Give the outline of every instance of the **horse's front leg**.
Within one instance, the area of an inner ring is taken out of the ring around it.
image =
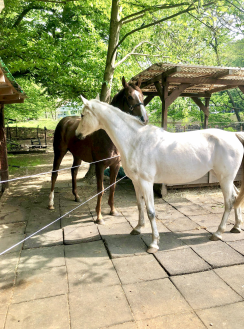
[[[54,208],[54,189],[55,185],[58,175],[58,171],[63,158],[67,151],[68,150],[55,150],[54,148],[54,155],[53,170],[51,178],[51,191],[49,195],[49,202],[48,209],[53,210]]]
[[[72,192],[75,197],[75,201],[78,202],[80,202],[81,201],[79,196],[77,192],[77,176],[80,164],[81,164],[81,159],[78,158],[74,156],[73,159],[73,163],[72,167],[76,167],[71,169],[72,181]]]
[[[153,182],[150,182],[142,180],[139,183],[139,187],[143,196],[146,206],[148,217],[150,221],[152,230],[152,242],[149,247],[147,251],[149,253],[156,253],[159,248],[158,244],[160,239],[159,234],[157,228],[155,216],[154,198],[153,187]]]
[[[116,183],[115,185],[116,180],[119,170],[120,166],[120,162],[119,162],[110,166],[110,186],[111,184],[110,190],[108,203],[111,209],[110,214],[111,215],[115,216],[119,214],[118,213],[114,206],[114,198]],[[113,183],[114,185],[112,185]]]
[[[145,202],[144,201],[143,195],[140,190],[140,189],[137,185],[133,183],[134,185],[135,190],[136,194],[138,210],[139,212],[139,216],[138,225],[132,230],[130,234],[133,235],[137,235],[141,233],[141,228],[145,226],[144,213]]]
[[[101,209],[102,195],[103,197],[104,192],[101,193],[99,192],[103,191],[104,187],[103,185],[104,169],[104,165],[101,163],[96,163],[96,170],[97,188],[97,193],[100,193],[98,196],[97,199],[97,203],[96,208],[97,218],[95,222],[98,224],[105,224],[105,223],[102,216]]]

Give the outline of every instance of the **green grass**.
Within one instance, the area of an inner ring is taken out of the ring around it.
[[[25,167],[34,167],[43,163],[44,161],[43,157],[41,154],[37,156],[33,156],[31,157],[24,155],[17,155],[8,154],[8,158],[9,172],[11,174],[13,174],[20,171],[20,167],[22,169]]]
[[[33,120],[22,122],[12,123],[14,124],[9,124],[9,127],[16,127],[17,124],[17,127],[36,128],[39,126],[39,128],[44,129],[45,126],[48,130],[54,130],[56,127],[59,120],[45,119],[40,119],[38,120]]]

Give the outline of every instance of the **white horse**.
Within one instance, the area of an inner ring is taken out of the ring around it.
[[[137,119],[108,104],[95,100],[89,101],[82,97],[85,106],[81,115],[81,120],[76,131],[76,136],[81,139],[99,129],[105,130],[121,154],[122,165],[126,174],[133,182],[136,194],[139,213],[139,223],[130,234],[140,234],[141,229],[144,225],[143,209],[145,204],[152,229],[152,240],[148,252],[153,253],[158,250],[159,235],[156,224],[153,191],[153,183],[173,184],[178,183],[183,184],[200,178],[212,169],[218,178],[224,196],[225,208],[221,223],[216,232],[212,235],[211,240],[217,240],[222,239],[222,234],[225,230],[229,214],[239,192],[235,187],[233,181],[243,160],[243,145],[244,133],[238,133],[228,132],[216,129],[211,129],[181,133],[170,133],[154,126],[146,126]],[[244,197],[244,188],[242,188],[235,204],[235,225],[230,232],[236,233],[241,232],[240,226],[242,222],[240,205]]]

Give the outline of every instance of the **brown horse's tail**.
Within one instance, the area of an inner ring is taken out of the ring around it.
[[[242,161],[242,182],[240,191],[236,199],[234,204],[234,208],[242,207],[244,203],[244,161]],[[244,132],[239,132],[235,133],[237,137],[243,145],[244,147]]]

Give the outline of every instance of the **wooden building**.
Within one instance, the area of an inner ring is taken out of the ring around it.
[[[16,82],[7,68],[0,58],[0,175],[1,181],[8,180],[8,172],[7,149],[7,144],[5,132],[4,127],[4,105],[7,104],[19,103],[23,103],[26,96],[23,91],[20,87]],[[7,183],[0,183],[0,192],[3,192],[8,185]]]

